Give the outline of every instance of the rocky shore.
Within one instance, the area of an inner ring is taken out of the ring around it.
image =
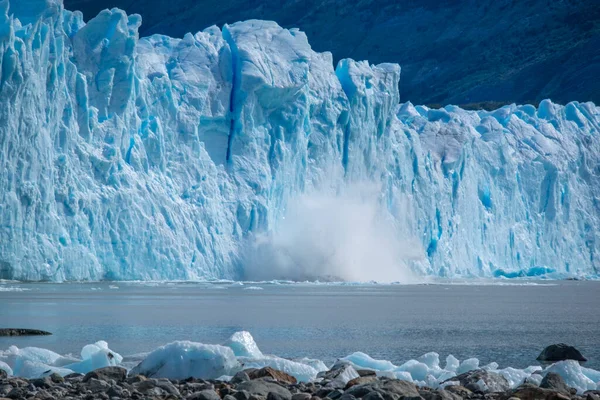
[[[511,390],[507,381],[502,375],[481,369],[469,371],[448,380],[436,388],[420,387],[410,382],[378,376],[372,370],[356,370],[348,364],[338,363],[328,371],[320,373],[316,381],[307,383],[300,383],[292,376],[269,367],[241,371],[228,381],[195,379],[174,380],[148,378],[142,375],[130,376],[124,367],[107,367],[95,370],[85,375],[73,374],[63,377],[55,373],[39,379],[26,379],[9,376],[0,369],[0,399],[70,400],[165,399],[208,400],[371,400],[448,400],[471,399],[500,400],[600,400],[600,391],[589,391],[578,394],[576,390],[567,386],[559,374],[547,373],[539,385],[533,382],[526,382]]]

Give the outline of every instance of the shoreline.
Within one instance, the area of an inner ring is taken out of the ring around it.
[[[237,373],[229,380],[189,378],[184,379],[150,378],[139,374],[133,375],[124,368],[111,366],[97,369],[86,374],[70,374],[64,377],[54,373],[41,378],[31,379],[10,377],[0,371],[0,398],[17,399],[31,398],[45,400],[61,399],[70,400],[162,399],[213,400],[392,400],[408,399],[413,400],[448,400],[471,399],[500,400],[516,399],[529,400],[600,400],[600,390],[579,391],[566,385],[560,374],[550,373],[527,381],[514,388],[509,388],[508,381],[499,374],[481,369],[472,370],[447,380],[440,387],[434,388],[416,385],[411,382],[376,375],[375,371],[364,369],[355,369],[348,363],[337,363],[327,371],[323,371],[315,381],[299,383],[293,376],[269,367],[258,369],[246,369]]]

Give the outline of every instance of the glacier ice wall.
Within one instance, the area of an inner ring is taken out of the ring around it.
[[[560,106],[544,100],[539,106],[507,106],[493,112],[465,111],[451,105],[439,110],[399,103],[400,66],[342,60],[334,70],[331,54],[312,52],[304,32],[282,29],[275,22],[249,21],[209,29],[177,39],[161,36],[137,38],[141,17],[107,9],[84,25],[81,13],[62,9],[62,0],[0,0],[0,279],[44,280],[117,279],[236,279],[245,277],[242,244],[258,232],[276,232],[291,199],[324,188],[339,193],[352,183],[373,182],[380,187],[378,201],[402,235],[414,237],[422,248],[422,260],[410,264],[418,274],[446,276],[513,276],[551,272],[564,276],[593,276],[600,270],[598,228],[600,216],[600,109],[591,103]]]

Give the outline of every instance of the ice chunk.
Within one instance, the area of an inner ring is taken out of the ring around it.
[[[81,354],[82,361],[64,366],[64,367],[83,374],[99,368],[119,365],[123,359],[121,355],[109,349],[106,341],[99,341],[94,344],[87,345],[82,349]]]
[[[341,359],[348,361],[352,364],[359,369],[369,369],[383,371],[388,371],[393,370],[397,367],[389,361],[383,360],[377,360],[372,358],[366,354],[361,352],[356,352]]]
[[[230,373],[240,366],[231,348],[219,345],[210,345],[185,341],[177,341],[161,347],[150,353],[142,362],[132,369],[131,374],[140,374],[150,377],[176,379],[184,379],[190,377],[209,379],[215,379],[224,375],[234,375]]]
[[[11,367],[9,365],[2,361],[0,361],[0,370],[2,370],[6,372],[9,376],[13,375],[13,371]]]
[[[470,358],[461,362],[459,367],[458,367],[456,371],[457,375],[459,375],[465,372],[472,370],[478,369],[479,367],[479,360],[476,358]]]
[[[551,365],[545,369],[543,373],[553,372],[559,374],[564,380],[567,385],[576,389],[580,395],[587,390],[594,390],[598,388],[598,383],[590,378],[600,376],[598,371],[590,372],[587,368],[583,368],[577,361],[571,360],[564,360]]]
[[[261,358],[264,356],[261,352],[250,333],[246,331],[240,331],[233,334],[224,344],[232,349],[236,357]]]

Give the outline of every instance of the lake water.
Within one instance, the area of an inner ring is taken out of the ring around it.
[[[535,358],[546,345],[563,342],[576,346],[589,360],[587,366],[600,370],[600,282],[574,281],[524,283],[520,281],[513,281],[416,285],[315,285],[160,283],[22,284],[0,283],[0,327],[32,328],[50,331],[54,335],[43,337],[0,338],[0,349],[4,350],[11,345],[43,347],[64,354],[78,355],[83,345],[105,339],[112,349],[124,355],[146,352],[174,340],[189,340],[207,343],[221,343],[239,329],[250,331],[263,352],[286,357],[311,357],[330,362],[356,351],[362,351],[377,359],[386,359],[398,364],[434,350],[444,358],[450,353],[460,359],[476,357],[483,363],[495,361],[502,366],[524,367],[537,364]]]

